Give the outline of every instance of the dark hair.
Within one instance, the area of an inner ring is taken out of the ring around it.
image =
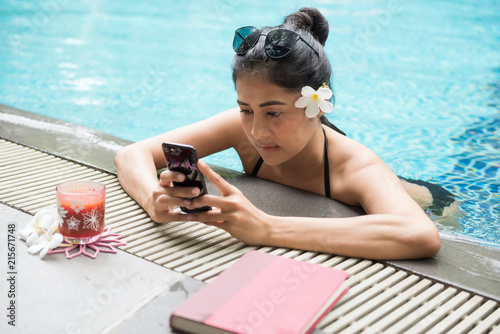
[[[232,66],[233,72],[233,80],[235,84],[237,79],[243,76],[261,78],[271,83],[284,88],[291,92],[299,92],[306,85],[318,90],[324,83],[331,88],[331,76],[332,72],[330,63],[323,49],[329,34],[329,24],[325,17],[315,8],[301,8],[300,10],[285,17],[283,25],[275,27],[265,27],[261,29],[261,33],[266,33],[277,28],[285,28],[296,32],[310,45],[317,51],[319,56],[304,43],[299,40],[293,50],[285,57],[278,59],[269,58],[264,49],[265,38],[260,38],[255,46],[242,55],[235,54]],[[321,122],[340,131],[323,116]],[[334,95],[330,101],[334,103]]]

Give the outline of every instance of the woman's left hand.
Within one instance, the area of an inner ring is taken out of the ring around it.
[[[270,216],[257,208],[242,194],[240,190],[230,184],[214,171],[203,161],[198,161],[198,168],[213,185],[221,192],[221,196],[207,194],[192,200],[191,206],[187,207],[191,209],[196,207],[209,206],[213,208],[210,211],[188,214],[187,218],[191,221],[199,221],[209,225],[215,226],[225,230],[234,237],[243,242],[250,245],[259,245],[266,244],[265,239],[268,235]]]

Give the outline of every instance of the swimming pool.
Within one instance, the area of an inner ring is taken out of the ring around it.
[[[231,44],[234,29],[244,25],[276,25],[288,14],[302,6],[315,6],[321,9],[332,25],[326,48],[334,67],[334,84],[336,107],[330,119],[351,137],[371,148],[399,175],[438,183],[456,195],[462,203],[463,216],[459,226],[441,226],[453,233],[500,245],[500,115],[499,111],[500,99],[500,6],[498,2],[448,1],[357,1],[258,1],[224,0],[166,3],[158,0],[141,3],[132,2],[51,0],[37,1],[10,1],[0,2],[0,103],[87,126],[127,139],[135,141],[208,117],[218,112],[235,106],[236,94],[231,80],[230,63],[233,55]],[[235,153],[228,151],[206,159],[212,163],[239,170],[241,166]]]

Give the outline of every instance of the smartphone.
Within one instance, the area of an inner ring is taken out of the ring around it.
[[[187,187],[197,187],[200,189],[200,193],[197,197],[201,196],[208,193],[203,174],[199,171],[197,166],[198,158],[196,150],[193,146],[168,142],[164,142],[162,145],[163,152],[166,160],[167,169],[185,174],[187,178],[182,182],[173,182],[174,186]],[[208,206],[192,209],[188,209],[185,207],[181,207],[181,210],[186,213],[190,213],[206,211],[212,209]]]

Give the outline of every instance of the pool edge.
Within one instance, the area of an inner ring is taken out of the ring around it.
[[[25,145],[46,151],[59,156],[83,163],[111,172],[115,172],[113,160],[116,153],[120,148],[132,142],[102,132],[52,118],[25,111],[0,104],[0,137]],[[411,261],[383,261],[383,262],[407,271],[427,277],[440,282],[458,287],[495,300],[500,301],[500,291],[495,291],[495,286],[500,286],[500,248],[486,246],[474,243],[442,238],[442,248],[440,252],[435,258]]]

